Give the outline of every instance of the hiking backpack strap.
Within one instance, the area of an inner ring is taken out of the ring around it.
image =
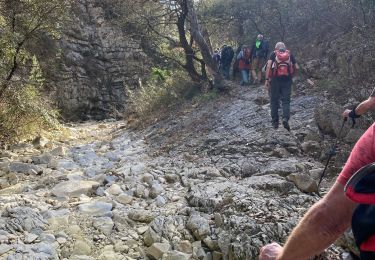
[[[361,256],[361,260],[366,260],[375,259],[375,163],[371,163],[363,167],[352,176],[347,183],[344,190],[348,198],[359,204],[354,211],[352,218],[352,229],[355,239],[357,245],[360,250]]]

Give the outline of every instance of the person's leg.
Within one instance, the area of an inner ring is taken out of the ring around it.
[[[220,73],[224,78],[225,76],[225,65],[222,63],[220,67]]]
[[[230,80],[230,64],[226,64],[225,67],[225,76],[224,74],[225,79]]]
[[[247,73],[245,69],[242,69],[241,72],[241,86],[245,85],[247,82]]]
[[[241,71],[242,77],[243,86],[244,85],[248,85],[249,83],[249,70],[245,69]]]
[[[270,91],[270,101],[271,113],[272,123],[275,128],[277,128],[279,123],[279,117],[278,113],[280,94],[280,88],[277,80],[273,79],[271,82]]]
[[[291,92],[292,80],[286,80],[288,81],[283,81],[280,87],[281,95],[282,106],[283,112],[283,124],[285,128],[289,131],[290,130],[289,123],[288,124],[290,117],[290,106]]]
[[[251,74],[254,85],[257,81],[257,75],[256,71],[258,64],[258,60],[257,58],[253,58],[251,66]]]

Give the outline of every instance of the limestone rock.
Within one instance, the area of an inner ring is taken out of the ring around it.
[[[110,217],[103,217],[99,218],[95,218],[93,222],[93,226],[107,236],[109,236],[111,233],[114,226],[114,223]]]
[[[128,215],[129,218],[135,221],[146,223],[150,223],[156,216],[153,212],[145,210],[133,210],[129,212]]]
[[[158,183],[154,183],[151,188],[150,191],[150,196],[151,198],[155,198],[159,195],[164,191],[163,186]]]
[[[0,244],[0,256],[1,256],[9,251],[13,249],[13,246],[5,244]]]
[[[131,204],[133,200],[133,197],[127,194],[123,193],[116,197],[116,200],[120,203],[124,204],[125,205]]]
[[[111,187],[106,190],[109,194],[114,195],[118,195],[122,193],[123,192],[121,188],[118,184],[112,184]]]
[[[38,166],[26,163],[18,162],[13,162],[11,163],[10,164],[10,168],[9,166],[10,171],[20,173],[27,174],[31,172],[32,171],[34,171],[38,173],[42,173],[44,169]]]
[[[46,137],[40,136],[36,137],[32,142],[32,144],[33,144],[35,148],[40,149],[46,147],[48,144],[49,146],[49,141]]]
[[[199,214],[193,214],[195,215],[191,215],[186,225],[189,230],[193,233],[197,240],[202,240],[210,234],[210,229],[208,221],[204,218],[198,215]]]
[[[50,151],[49,153],[54,156],[62,156],[60,157],[66,156],[67,152],[67,148],[63,147],[64,146],[61,146],[57,147]]]
[[[93,189],[100,185],[98,183],[94,181],[89,181],[71,180],[73,181],[68,181],[62,182],[56,185],[52,190],[52,194],[58,197],[78,197],[83,194],[88,195],[89,195],[95,191]]]
[[[318,190],[317,182],[310,177],[310,176],[303,174],[292,174],[288,176],[288,179],[292,181],[301,191],[310,193],[315,192],[319,191]]]
[[[169,251],[171,247],[169,243],[154,243],[152,246],[147,249],[147,255],[153,259],[161,259],[163,255]]]
[[[46,165],[50,164],[50,163],[53,158],[52,154],[46,153],[38,156],[33,156],[32,159],[35,164],[46,164]]]
[[[161,241],[161,237],[153,228],[149,227],[147,231],[144,234],[144,242],[146,246],[150,246],[155,243]]]
[[[112,214],[111,209],[112,211],[112,204],[104,202],[97,201],[95,202],[87,203],[79,205],[78,207],[78,211],[83,214],[85,214],[96,217],[109,216],[113,215]]]
[[[191,254],[192,252],[192,245],[189,240],[185,240],[181,241],[176,247],[176,250],[187,254]]]
[[[317,124],[319,128],[324,134],[328,134],[337,137],[341,128],[343,120],[341,115],[343,111],[342,107],[332,102],[325,102],[316,108],[314,116]],[[346,136],[350,129],[349,124],[345,124],[342,133],[342,137]]]
[[[163,254],[162,260],[189,260],[193,257],[192,256],[191,254],[187,254],[182,252],[180,252],[173,250],[175,251],[166,252],[168,253]]]
[[[302,150],[306,153],[310,153],[317,152],[321,150],[320,144],[318,142],[312,141],[307,141],[301,144]]]
[[[72,254],[75,255],[90,255],[91,253],[91,249],[90,245],[88,245],[85,241],[79,240],[75,242],[74,245]]]
[[[154,180],[154,176],[153,175],[149,173],[146,173],[142,175],[141,180],[145,183],[146,183],[151,186]]]

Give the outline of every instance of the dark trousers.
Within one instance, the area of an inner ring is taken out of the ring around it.
[[[222,64],[221,67],[221,72],[225,79],[230,80],[230,68],[231,64]]]
[[[283,121],[289,121],[290,115],[290,103],[291,93],[292,79],[290,78],[273,78],[271,82],[270,91],[270,99],[271,113],[271,117],[273,122],[279,122],[279,116],[278,111],[280,104],[281,99],[283,114]]]

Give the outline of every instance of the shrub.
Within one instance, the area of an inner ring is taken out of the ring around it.
[[[40,94],[42,90],[44,82],[44,79],[37,60],[34,56],[32,59],[32,66],[29,77],[25,82],[12,82],[10,87],[5,91],[0,101],[0,143],[5,144],[10,143],[24,139],[34,137],[39,134],[42,130],[47,130],[59,127],[57,119],[58,114],[56,110],[53,110],[49,104]]]
[[[199,87],[193,84],[187,75],[181,71],[175,71],[165,70],[158,68],[153,68],[150,76],[146,84],[135,90],[128,91],[130,106],[129,110],[135,115],[137,119],[144,120],[153,119],[157,119],[171,111],[186,100],[191,100],[199,91]]]

